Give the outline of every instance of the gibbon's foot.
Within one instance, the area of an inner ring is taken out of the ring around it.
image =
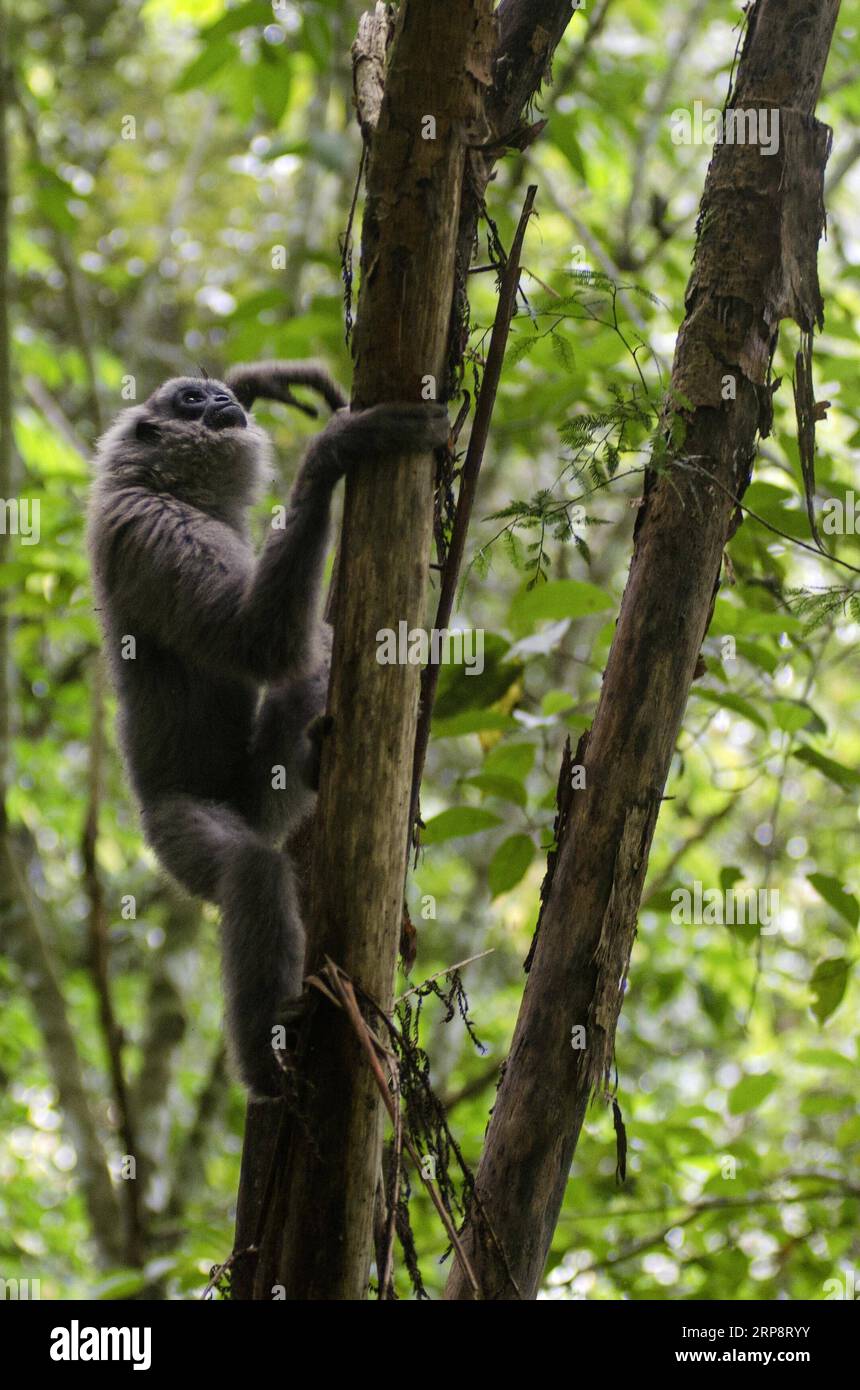
[[[258,1073],[250,1083],[250,1099],[256,1103],[268,1103],[284,1100],[286,1095],[284,1083],[285,1057],[289,1058],[296,1048],[302,1023],[307,1011],[308,1000],[307,994],[284,1000],[277,1010],[273,1028],[284,1028],[284,1045],[282,1050],[276,1046],[273,1031],[271,1066],[265,1067],[265,1075]]]
[[[266,1055],[257,1059],[256,1064],[251,1072],[245,1067],[241,1078],[248,1089],[250,1100],[257,1103],[279,1101],[284,1099],[284,1082],[283,1069],[273,1041],[271,1049],[266,1048]]]
[[[247,1078],[252,1100],[256,1102],[282,1101],[285,1096],[284,1077],[285,1061],[295,1049],[304,1008],[304,998],[286,1000],[276,1011],[272,1029],[271,1053],[262,1069],[256,1068],[254,1078]],[[283,1046],[278,1046],[281,1040],[274,1030],[279,1028],[284,1028]]]

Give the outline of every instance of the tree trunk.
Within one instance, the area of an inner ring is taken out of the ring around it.
[[[750,11],[747,36],[728,110],[779,110],[779,151],[766,157],[756,144],[724,144],[716,148],[705,186],[694,265],[672,372],[675,412],[667,405],[665,425],[683,417],[684,442],[670,444],[662,466],[649,474],[636,527],[633,558],[592,731],[582,739],[574,761],[586,767],[586,788],[571,792],[567,759],[560,784],[557,856],[547,882],[529,978],[479,1168],[477,1187],[486,1221],[474,1209],[463,1239],[484,1298],[533,1298],[537,1291],[589,1098],[608,1087],[615,1035],[652,835],[703,637],[709,625],[725,545],[738,521],[736,502],[748,485],[758,435],[768,433],[771,411],[770,369],[781,318],[792,317],[808,335],[822,319],[815,260],[823,221],[822,185],[831,132],[813,118],[840,0],[758,0]],[[468,1299],[470,1289],[455,1265],[445,1296]],[[585,1049],[571,1047],[574,1025],[585,1028]],[[723,400],[728,377],[734,378],[736,399]]]
[[[326,743],[312,859],[307,970],[316,971],[329,956],[384,1008],[390,1008],[400,929],[407,836],[406,827],[417,707],[418,667],[377,663],[378,630],[424,625],[432,535],[434,462],[427,456],[404,460],[371,460],[347,481],[329,704],[335,727]],[[355,372],[353,403],[362,407],[385,401],[420,401],[427,377],[443,386],[454,287],[456,242],[467,141],[483,137],[482,92],[490,81],[494,41],[491,0],[406,0],[399,10],[381,112],[371,145],[362,244],[362,279],[354,342]],[[284,1188],[277,1201],[283,1223],[269,1222],[269,1243],[259,1262],[257,1293],[269,1297],[272,1284],[283,1285],[287,1298],[359,1300],[367,1291],[383,1119],[382,1105],[370,1069],[345,1017],[321,1000],[312,1013],[301,1059],[302,1073],[312,1082],[303,1123],[293,1126]]]

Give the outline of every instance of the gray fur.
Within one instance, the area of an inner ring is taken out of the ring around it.
[[[87,527],[95,592],[120,710],[120,740],[129,777],[141,807],[144,833],[165,869],[191,892],[220,906],[228,1036],[240,1076],[256,1098],[280,1094],[270,1031],[302,989],[304,938],[291,863],[280,845],[312,809],[319,750],[307,727],[325,709],[331,633],[318,614],[332,490],[344,472],[366,458],[424,452],[445,442],[448,418],[443,405],[396,405],[336,414],[310,447],[292,490],[283,529],[273,528],[259,557],[250,543],[245,517],[270,462],[269,440],[230,389],[217,381],[181,378],[166,382],[145,403],[123,411],[98,445]],[[237,382],[243,395],[290,395],[273,362]],[[271,787],[274,767],[285,768],[285,789]],[[135,637],[135,659],[122,659],[122,642]],[[283,379],[302,384],[294,369]]]

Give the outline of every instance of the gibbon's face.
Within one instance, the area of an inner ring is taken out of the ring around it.
[[[248,423],[245,411],[234,395],[223,383],[213,380],[190,378],[180,378],[165,383],[151,400],[151,408],[154,414],[173,419],[199,423],[214,432],[230,428],[246,429]]]
[[[165,382],[146,401],[123,412],[100,442],[97,458],[103,473],[126,484],[137,479],[145,485],[183,498],[203,507],[246,506],[254,499],[263,476],[270,467],[269,439],[229,388],[219,381],[205,378],[179,377]]]

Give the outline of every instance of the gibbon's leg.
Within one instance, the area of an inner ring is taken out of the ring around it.
[[[304,931],[299,912],[292,865],[285,854],[265,842],[235,810],[222,804],[180,796],[160,798],[143,813],[146,835],[166,869],[191,892],[218,904],[221,911],[222,960],[228,1040],[240,1078],[256,1098],[280,1095],[279,1075],[273,1052],[273,1028],[282,1021],[286,1004],[301,995],[304,960]]]
[[[319,781],[319,765],[325,724],[321,717],[325,708],[329,673],[330,629],[324,624],[321,646],[323,654],[319,665],[312,675],[282,682],[270,688],[261,705],[256,720],[249,761],[247,791],[239,806],[252,825],[267,837],[282,839],[298,827],[312,810]]]
[[[285,682],[271,689],[262,703],[257,718],[247,773],[248,781],[246,796],[239,804],[251,823],[266,838],[281,840],[304,820],[313,807],[315,788],[315,745],[306,730],[320,711],[318,683],[312,679]]]

